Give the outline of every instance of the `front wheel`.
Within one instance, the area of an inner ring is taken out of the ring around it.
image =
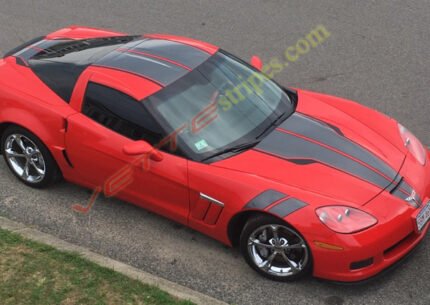
[[[311,271],[312,259],[311,252],[306,242],[300,234],[281,220],[267,215],[260,215],[249,220],[246,224],[241,234],[240,243],[241,251],[245,259],[250,266],[259,273],[268,278],[277,281],[290,281],[295,280],[307,274]]]
[[[36,188],[43,188],[59,180],[61,173],[55,161],[46,147],[37,137],[28,131],[18,126],[10,126],[3,134],[1,141],[1,147],[4,158],[8,166],[14,175],[27,185]]]

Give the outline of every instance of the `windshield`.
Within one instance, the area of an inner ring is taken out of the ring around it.
[[[294,112],[294,104],[285,91],[275,83],[247,64],[224,52],[218,52],[205,62],[182,78],[142,102],[160,122],[167,135],[174,135],[177,142],[177,148],[180,153],[193,160],[202,161],[224,152],[228,155],[232,153],[228,149],[255,142],[281,115],[286,117]]]

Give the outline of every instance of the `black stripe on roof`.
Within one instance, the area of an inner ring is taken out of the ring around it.
[[[140,55],[127,52],[114,51],[104,57],[95,63],[95,65],[104,67],[117,69],[140,75],[156,82],[164,86],[166,86],[172,83],[186,74],[188,70],[168,62],[152,58],[141,56]]]
[[[142,52],[145,52],[152,55],[164,57],[179,63],[193,69],[200,65],[210,57],[210,54],[191,46],[176,42],[166,40],[154,39],[146,39],[137,44],[130,45],[130,49]]]

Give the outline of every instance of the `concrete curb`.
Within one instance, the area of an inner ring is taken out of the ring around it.
[[[226,305],[228,304],[186,287],[145,272],[123,263],[95,253],[83,247],[72,244],[52,236],[26,226],[26,225],[13,221],[3,217],[0,217],[0,228],[17,233],[28,239],[51,246],[61,251],[66,251],[80,254],[82,257],[99,265],[105,267],[112,269],[129,277],[140,281],[145,284],[154,285],[165,291],[173,296],[181,299],[188,300],[200,305]]]

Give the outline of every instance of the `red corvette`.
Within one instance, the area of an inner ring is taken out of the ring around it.
[[[239,245],[248,264],[258,272],[271,279],[283,281],[296,279],[308,273],[330,280],[352,282],[369,278],[397,262],[414,248],[424,237],[429,228],[430,210],[430,153],[413,134],[393,119],[351,101],[316,93],[284,88],[260,73],[261,61],[255,56],[250,65],[213,45],[182,37],[156,34],[137,36],[91,28],[72,26],[31,41],[9,52],[0,62],[0,123],[1,151],[10,170],[25,184],[38,188],[45,187],[61,178],[88,188],[95,188],[177,221],[231,246]]]

